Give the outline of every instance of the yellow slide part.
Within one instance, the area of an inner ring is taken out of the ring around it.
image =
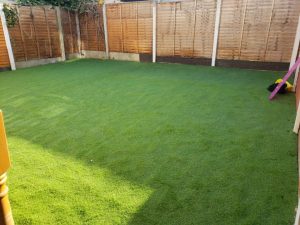
[[[286,82],[286,86],[287,84],[286,91],[291,92],[292,92],[293,88],[293,84],[292,86],[287,80]],[[277,79],[275,83],[279,84],[280,83],[284,80],[280,79]]]

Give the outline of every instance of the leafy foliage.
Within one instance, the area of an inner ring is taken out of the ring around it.
[[[47,5],[58,6],[71,10],[78,11],[82,12],[87,11],[91,8],[91,6],[96,4],[99,2],[96,0],[18,0],[17,3],[21,5],[28,5],[26,6],[33,5]]]
[[[17,5],[29,6],[48,5],[57,6],[70,10],[74,11],[78,11],[80,13],[88,12],[94,14],[98,14],[98,12],[97,5],[103,1],[93,0],[17,0]],[[8,4],[4,4],[3,11],[4,11],[7,22],[8,27],[14,27],[18,22],[19,21],[18,12],[16,8],[11,6]]]
[[[17,24],[19,19],[18,17],[18,13],[16,9],[16,8],[9,6],[11,5],[5,4],[3,6],[3,10],[6,18],[7,24],[8,27],[12,27],[16,25],[14,24]]]

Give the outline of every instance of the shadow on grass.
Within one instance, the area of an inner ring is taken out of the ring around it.
[[[267,100],[266,87],[274,77],[268,72],[175,65],[158,65],[121,62],[102,62],[87,60],[17,71],[6,75],[1,75],[0,103],[5,113],[8,136],[15,136],[40,146],[46,150],[63,154],[66,159],[73,158],[84,162],[89,169],[96,167],[108,169],[113,176],[120,177],[138,186],[144,186],[152,190],[150,198],[129,218],[111,224],[145,225],[150,224],[172,225],[197,224],[290,224],[293,219],[293,208],[296,204],[297,176],[296,168],[295,139],[290,130],[294,114],[293,97],[282,98],[271,104]],[[30,161],[32,152],[24,156]]]

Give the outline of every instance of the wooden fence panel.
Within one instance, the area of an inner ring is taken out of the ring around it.
[[[300,11],[300,0],[276,0],[274,4],[273,16],[271,21],[270,28],[269,36],[267,42],[267,46],[266,50],[265,61],[282,62],[289,62],[290,60],[297,27],[298,19]]]
[[[36,35],[32,21],[31,8],[29,7],[20,7],[19,10],[19,24],[22,34],[19,35],[19,37],[23,36],[25,49],[26,49],[26,56],[27,60],[34,59],[38,59],[39,57],[36,39]],[[14,40],[15,36],[15,32],[10,32],[11,37],[12,41],[12,47],[14,51],[20,47],[15,45],[16,42]],[[17,55],[16,57],[15,61],[19,61],[19,57]]]
[[[218,47],[217,52],[217,59],[223,59],[238,60],[240,55],[240,45],[242,37],[243,21],[244,16],[246,8],[245,9],[247,0],[223,0],[221,11],[221,19],[219,31]]]
[[[121,9],[121,18],[122,26],[123,38],[124,52],[133,53],[137,52],[138,53],[138,16],[138,10],[137,3],[129,3],[127,4],[120,4]]]
[[[152,4],[148,2],[135,2],[133,3],[109,4],[107,6],[107,17],[109,45],[109,50],[113,52],[140,53],[152,53]]]
[[[121,4],[110,4],[106,6],[107,11],[106,16],[107,14],[108,33],[108,39],[109,51],[114,52],[124,52],[123,33],[122,27],[121,10]]]
[[[153,21],[152,14],[152,4],[148,2],[139,2],[141,3],[137,3],[137,12],[138,22],[137,20],[138,25],[137,30],[138,28],[137,34],[138,32],[138,52],[141,53],[146,53],[151,54],[152,52],[152,19]]]
[[[4,35],[3,30],[1,19],[0,17],[0,69],[3,68],[5,68],[10,67],[10,63],[8,54],[6,44]]]
[[[19,23],[13,27],[9,29],[10,36],[12,44],[14,55],[16,62],[31,60],[36,59],[41,59],[52,58],[61,56],[56,13],[55,10],[49,7],[18,7],[19,15]]]
[[[97,8],[97,12],[96,14],[88,13],[84,13],[79,15],[80,26],[81,40],[81,49],[83,50],[96,51],[105,51],[104,31],[103,20],[103,15],[102,6],[98,6]]]
[[[242,42],[241,46],[240,59],[244,60],[255,61],[264,61],[265,48],[266,44],[266,40],[269,32],[268,29],[270,19],[272,15],[272,2],[275,0],[267,0],[263,1],[259,0],[260,1],[248,1],[246,13],[245,17],[243,35]]]
[[[291,55],[297,24],[297,20],[300,9],[300,1],[296,0],[268,0],[264,1],[258,0],[223,0],[221,15],[221,20],[219,37],[217,58],[220,59],[273,62],[289,62]]]
[[[157,55],[160,56],[173,56],[175,55],[176,41],[175,37],[176,27],[175,28],[177,15],[176,13],[177,7],[177,3],[164,3],[162,4],[158,4],[157,7],[157,35],[156,33],[157,41]],[[178,3],[180,9],[180,3]]]
[[[80,14],[79,17],[80,34],[81,42],[81,49],[84,50],[88,49],[88,38],[86,30],[87,24],[87,16],[84,14]]]
[[[157,56],[171,56],[196,57],[211,58],[213,45],[214,27],[215,20],[216,2],[213,0],[207,0],[203,1],[197,0],[189,0],[184,2],[164,3],[158,4],[157,33]]]
[[[24,38],[21,34],[20,25],[19,25],[21,20],[20,9],[19,12],[19,20],[20,18],[19,24],[18,24],[11,28],[9,28],[10,37],[14,55],[15,61],[25,61],[27,58],[25,42]]]
[[[78,45],[78,41],[76,21],[76,16],[75,12],[67,10],[61,10],[62,24],[64,39],[65,52],[66,54],[70,54],[79,53]]]
[[[33,30],[35,33],[35,40],[37,45],[38,57],[39,58],[50,58],[50,43],[48,29],[44,29],[48,27],[46,18],[44,8],[40,7],[33,7],[32,10],[32,18]]]
[[[174,17],[173,19],[175,22],[175,55],[186,57],[193,56],[193,53],[194,49],[193,49],[195,25],[195,2],[198,2],[196,1],[188,1],[184,2],[180,2],[177,4],[176,11],[176,20]]]
[[[46,10],[48,21],[48,25],[50,33],[51,46],[52,52],[52,57],[61,57],[60,41],[59,36],[59,32],[58,28],[57,17],[55,9],[45,8]]]
[[[207,58],[211,58],[212,56],[213,43],[214,33],[215,22],[216,10],[216,2],[218,1],[212,0],[197,0],[196,5],[196,22],[193,37],[194,35],[193,52],[193,56]]]

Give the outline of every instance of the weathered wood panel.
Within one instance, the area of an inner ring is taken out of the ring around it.
[[[176,42],[176,35],[175,35],[177,28],[175,27],[176,23],[177,13],[176,14],[177,5],[181,6],[179,5],[182,3],[165,3],[163,4],[158,4],[157,9],[157,35],[156,33],[157,41],[157,55],[160,56],[175,56]]]
[[[152,53],[152,19],[153,21],[152,14],[152,4],[148,2],[140,2],[138,3],[137,4],[137,21],[138,27],[137,25],[138,39],[138,53]]]
[[[107,5],[106,9],[107,11],[106,15],[107,15],[108,36],[108,39],[109,51],[116,52],[124,52],[123,33],[122,27],[121,10],[121,4],[114,4],[112,5]]]
[[[218,47],[217,59],[241,60],[275,62],[289,62],[291,55],[297,24],[297,20],[300,12],[300,1],[296,0],[267,0],[263,1],[259,0],[223,0],[221,15],[221,20]]]
[[[108,34],[108,38],[109,50],[113,52],[141,53],[151,53],[152,49],[152,7],[151,3],[147,2],[136,2],[132,3],[111,4],[107,5],[107,14]]]
[[[97,9],[97,13],[94,14],[90,13],[84,13],[79,15],[80,26],[81,44],[81,49],[83,50],[96,51],[105,51],[104,31],[103,20],[103,15],[102,6],[98,6]]]
[[[64,39],[65,53],[68,54],[79,53],[78,44],[77,28],[76,23],[76,16],[75,12],[67,10],[61,10],[62,24]]]
[[[4,35],[3,30],[1,19],[0,17],[0,69],[3,68],[11,67],[10,66],[9,57],[8,55],[5,39]]]
[[[206,0],[202,1],[198,0],[188,0],[183,2],[165,3],[158,4],[157,33],[157,52],[158,56],[171,56],[196,57],[211,58],[213,45],[214,27],[216,6],[216,2],[213,0]]]
[[[46,8],[47,15],[48,19],[48,23],[50,34],[51,44],[52,54],[53,55],[49,57],[60,57],[61,55],[60,43],[58,26],[57,19],[56,11],[53,9]]]
[[[203,0],[201,1],[197,0],[196,3],[196,22],[194,32],[194,41],[193,52],[194,50],[193,56],[199,57],[210,58],[212,57],[213,42],[214,34],[215,19],[216,13],[216,9],[217,5],[215,0]]]
[[[274,8],[272,16],[273,16],[271,21],[269,35],[266,45],[267,45],[265,57],[265,61],[272,61],[276,62],[280,61],[289,62],[291,56],[295,35],[298,21],[297,20],[299,16],[300,12],[300,0],[276,0],[274,4]]]
[[[56,12],[53,8],[47,7],[39,7],[18,7],[19,15],[19,22],[13,27],[9,29],[10,36],[14,55],[16,62],[31,60],[36,59],[41,59],[52,58],[61,56]]]

